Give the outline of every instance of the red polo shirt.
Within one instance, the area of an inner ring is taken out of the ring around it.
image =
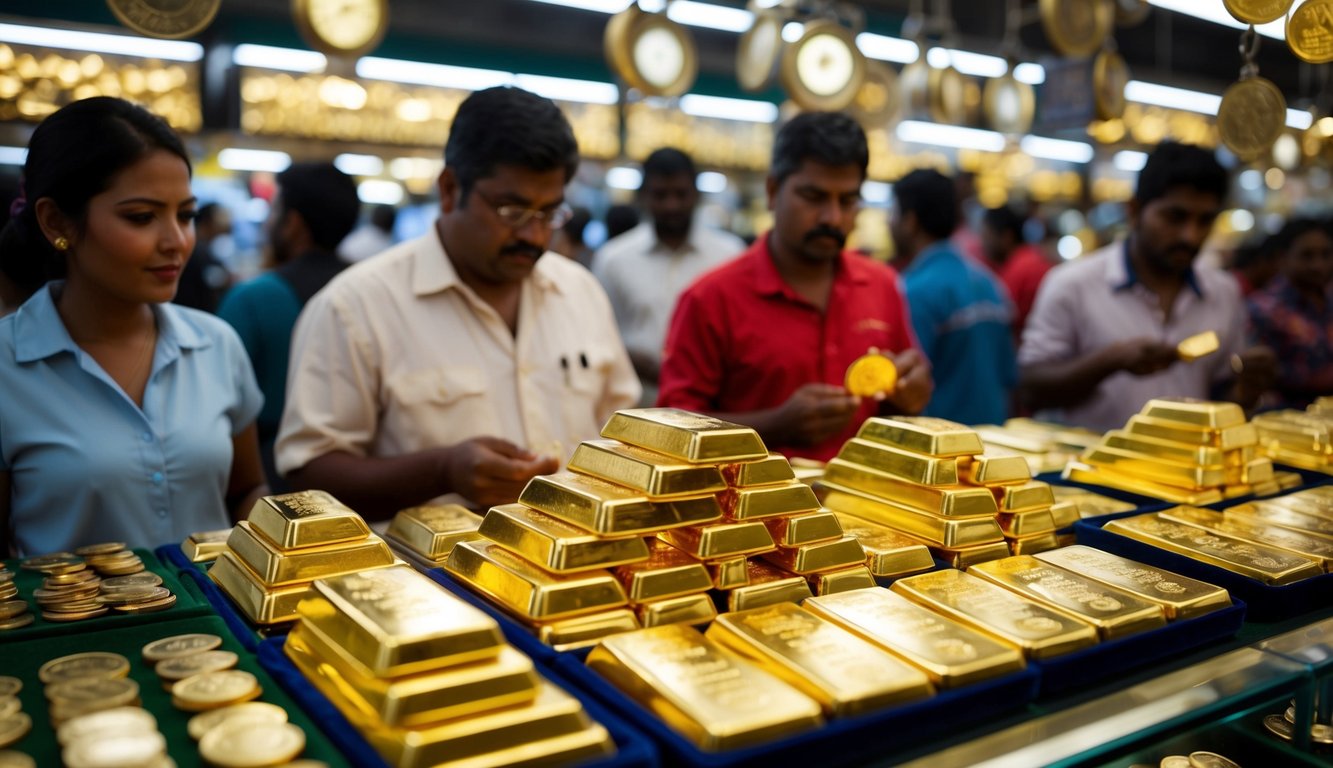
[[[827,309],[824,313],[804,299],[782,280],[772,261],[766,233],[741,256],[701,276],[678,299],[668,334],[660,375],[659,405],[698,411],[727,413],[768,409],[782,404],[800,386],[814,381],[842,385],[848,365],[872,347],[897,352],[916,345],[898,275],[892,268],[851,252],[841,254]],[[866,418],[876,414],[878,403],[867,399],[845,432],[815,447],[769,446],[770,450],[825,461],[831,458]]]

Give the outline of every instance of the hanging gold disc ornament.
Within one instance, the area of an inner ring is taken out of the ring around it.
[[[1318,64],[1333,62],[1333,0],[1305,0],[1288,18],[1286,26],[1286,39],[1289,47],[1296,56],[1309,63]]]
[[[107,5],[121,24],[141,35],[158,38],[175,39],[190,37],[199,33],[211,23],[220,7],[221,0],[107,0]]]
[[[1002,133],[1015,134],[1025,134],[1031,129],[1035,111],[1035,96],[1032,86],[1016,79],[1013,74],[1013,62],[1011,61],[1007,72],[1000,77],[991,79],[986,83],[983,94],[983,104],[986,121],[993,129]]]
[[[865,77],[865,59],[856,44],[854,35],[839,23],[829,20],[818,20],[807,23],[800,38],[784,48],[779,74],[780,80],[791,99],[805,110],[836,111],[846,108],[853,100]]]
[[[1223,0],[1224,7],[1236,19],[1247,24],[1263,24],[1271,22],[1283,17],[1293,5],[1294,0]]]
[[[675,97],[687,92],[697,76],[697,54],[692,38],[685,29],[662,13],[649,13],[640,9],[636,2],[610,18],[604,33],[604,51],[611,68],[631,87],[648,96]]]
[[[1096,115],[1099,120],[1111,120],[1121,118],[1124,114],[1126,107],[1125,89],[1130,79],[1130,71],[1123,57],[1108,47],[1101,52],[1093,62],[1093,92]]]
[[[855,118],[864,126],[868,128],[884,127],[897,116],[901,106],[901,98],[898,77],[893,69],[878,62],[867,61],[865,78],[848,108]]]
[[[740,35],[737,51],[737,79],[740,86],[748,92],[757,92],[766,89],[773,83],[784,43],[781,34],[784,18],[778,14],[761,10],[754,13],[754,19],[750,28]]]
[[[1262,40],[1251,25],[1242,35],[1239,47],[1243,63],[1239,81],[1226,90],[1218,110],[1217,123],[1219,134],[1224,144],[1242,161],[1250,162],[1268,152],[1286,128],[1286,102],[1280,90],[1270,81],[1260,76],[1255,60]]]
[[[1078,58],[1089,56],[1100,47],[1112,28],[1114,20],[1114,10],[1108,0],[1040,0],[1040,14],[1044,29],[1052,45],[1061,53],[1067,56]]]
[[[1153,8],[1147,0],[1114,0],[1114,19],[1117,26],[1124,27],[1136,26],[1146,20]]]

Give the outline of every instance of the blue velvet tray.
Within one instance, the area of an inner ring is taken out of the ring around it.
[[[320,724],[333,743],[359,768],[390,768],[387,764],[336,707],[320,692],[312,686],[283,652],[284,637],[273,637],[260,642],[257,655],[259,663],[304,710],[311,718]],[[639,733],[590,695],[566,683],[547,669],[540,669],[542,674],[580,700],[589,716],[603,725],[615,741],[617,748],[616,755],[581,764],[590,768],[651,768],[660,764],[658,753],[651,741]]]
[[[237,641],[250,652],[255,652],[261,642],[267,637],[286,634],[289,628],[287,623],[263,628],[256,627],[242,614],[236,606],[205,573],[192,565],[189,570],[180,571],[180,578],[194,583],[217,614],[222,618]]]

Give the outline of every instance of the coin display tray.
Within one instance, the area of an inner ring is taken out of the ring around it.
[[[226,624],[232,636],[250,653],[254,653],[265,637],[284,635],[290,630],[291,622],[266,627],[253,624],[207,575],[206,568],[210,563],[191,563],[184,555],[178,544],[160,546],[156,551],[164,562],[175,568],[181,581],[187,583],[202,596],[203,600]]]

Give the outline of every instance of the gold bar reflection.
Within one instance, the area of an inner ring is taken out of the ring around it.
[[[265,536],[280,549],[289,549],[317,546],[363,539],[371,533],[364,520],[355,512],[324,491],[311,490],[279,495],[264,496],[251,509],[247,521],[252,528]]]
[[[212,531],[198,532],[190,534],[182,544],[182,551],[191,563],[209,562],[216,559],[219,554],[226,550],[226,542],[231,533],[231,528]]]
[[[1134,504],[1073,486],[1051,485],[1057,504],[1070,503],[1075,505],[1078,518],[1083,518],[1127,511],[1131,511],[1136,508]]]
[[[993,516],[997,511],[995,499],[989,489],[959,486],[925,486],[909,482],[882,472],[835,458],[827,464],[823,482],[874,494],[920,511],[947,517],[964,517]]]
[[[1220,429],[1203,428],[1149,417],[1142,415],[1134,415],[1128,420],[1125,431],[1131,434],[1159,438],[1175,442],[1214,447],[1227,451],[1256,445],[1258,441],[1258,430],[1253,424],[1247,423]]]
[[[791,574],[766,563],[751,560],[746,563],[749,572],[747,585],[727,591],[727,601],[728,611],[737,611],[768,606],[783,602],[799,603],[812,596],[809,585],[803,577]]]
[[[1145,455],[1158,457],[1174,462],[1199,466],[1222,466],[1225,462],[1222,450],[1215,447],[1187,444],[1155,437],[1134,434],[1120,430],[1112,430],[1106,434],[1103,442],[1106,446]]]
[[[877,586],[874,576],[866,565],[857,565],[852,567],[811,574],[807,578],[812,593],[817,596]]]
[[[641,626],[633,611],[625,607],[611,610],[551,621],[537,622],[533,628],[541,642],[560,652],[593,646],[606,636],[637,630]]]
[[[1076,482],[1109,487],[1170,502],[1195,505],[1205,505],[1223,501],[1222,493],[1215,488],[1202,491],[1191,491],[1143,479],[1137,476],[1101,467],[1093,467],[1077,462],[1069,462],[1061,476],[1065,479]]]
[[[626,598],[618,582],[606,571],[589,571],[571,575],[557,575],[545,571],[496,544],[484,541],[461,542],[456,546],[445,566],[446,570],[474,589],[489,596],[509,610],[530,621],[547,620],[587,613],[592,613],[625,605]]]
[[[709,462],[728,463],[762,460],[770,455],[756,432],[751,428],[703,415],[671,408],[645,408],[616,411],[601,432],[602,436],[671,456],[680,460],[693,463]]]
[[[673,624],[701,624],[713,621],[718,615],[712,598],[707,594],[695,594],[638,603],[634,608],[641,624],[644,628]]]
[[[730,488],[717,495],[725,518],[732,520],[748,520],[817,511],[821,505],[810,486],[794,481],[788,484],[750,488]]]
[[[763,521],[778,546],[791,547],[840,537],[844,534],[836,514],[825,509],[819,511],[779,518],[767,519]]]
[[[395,558],[386,543],[377,536],[371,535],[360,541],[290,550],[279,550],[264,537],[255,533],[247,521],[240,521],[228,539],[228,548],[252,569],[266,585],[275,586],[305,582],[324,577],[392,565]]]
[[[1326,538],[1333,538],[1333,520],[1301,510],[1274,500],[1264,500],[1235,505],[1222,510],[1226,520],[1247,521],[1272,525]]]
[[[785,570],[801,575],[808,575],[815,572],[846,567],[863,563],[865,556],[864,551],[856,538],[852,536],[844,536],[840,538],[808,544],[793,548],[780,548],[762,555],[764,559]]]
[[[710,574],[714,588],[722,590],[731,590],[749,584],[749,559],[744,556],[709,561],[706,565]]]
[[[1030,555],[1056,548],[1060,546],[1059,540],[1054,531],[1027,537],[1008,539],[1010,550],[1013,555]]]
[[[984,454],[976,456],[958,459],[959,469],[966,482],[978,485],[989,485],[1021,483],[1031,480],[1032,474],[1027,458],[1023,455],[1011,450],[996,446],[986,446]]]
[[[825,481],[824,485],[829,490],[824,502],[828,508],[847,513],[900,531],[942,546],[964,546],[996,541],[1003,537],[994,513],[986,517],[948,518],[934,515],[863,494],[848,487]],[[995,500],[986,492],[987,497],[993,505]]]
[[[907,450],[938,457],[956,457],[983,453],[982,441],[973,430],[963,425],[942,419],[929,417],[900,417],[894,418],[872,417],[864,422],[858,432],[856,437]]]
[[[613,572],[631,602],[640,602],[705,591],[714,585],[706,566],[686,553],[658,539],[648,539],[649,557],[647,561],[616,567]]]
[[[796,478],[790,463],[784,455],[774,453],[765,458],[753,461],[725,464],[721,467],[722,475],[730,487],[749,487],[792,482]]]
[[[1230,597],[1225,589],[1162,569],[1082,545],[1072,545],[1034,555],[1035,559],[1125,591],[1139,598],[1161,605],[1170,620],[1193,618],[1231,605]]]
[[[1151,399],[1141,410],[1142,415],[1166,421],[1213,429],[1219,429],[1236,426],[1246,422],[1245,414],[1238,404],[1214,401],[1206,401],[1187,398],[1164,397]]]
[[[229,551],[223,551],[208,571],[208,575],[238,606],[251,622],[266,625],[286,622],[298,618],[297,609],[299,603],[310,591],[308,582],[280,587],[268,587],[259,580],[259,576]]]
[[[642,537],[634,535],[611,537],[595,534],[520,504],[509,504],[490,508],[478,531],[486,538],[554,573],[568,573],[597,568],[606,568],[647,560],[649,553]]]
[[[903,575],[929,569],[935,566],[929,551],[924,544],[891,528],[847,514],[838,512],[837,516],[846,534],[857,538],[866,554],[867,565],[872,575],[883,577]]]
[[[1163,520],[1156,512],[1108,521],[1104,529],[1258,580],[1265,584],[1280,585],[1295,582],[1321,573],[1322,569],[1312,560],[1271,547],[1256,544],[1228,535]]]
[[[699,559],[724,558],[767,551],[774,548],[773,540],[764,524],[755,520],[750,522],[725,523],[677,528],[659,533],[657,537]]]
[[[978,565],[970,569],[969,573],[1093,625],[1102,640],[1113,639],[1164,626],[1166,622],[1165,612],[1159,604],[1140,599],[1128,592],[1111,587],[1074,572],[1053,566],[1029,556],[1017,556]]]
[[[590,531],[603,535],[646,533],[682,526],[702,524],[720,519],[722,513],[714,495],[652,503],[644,494],[593,478],[569,472],[562,472],[551,475],[534,477],[519,495],[520,503]]]
[[[1012,555],[1009,541],[1003,541],[964,547],[940,547],[931,545],[930,550],[933,556],[943,561],[953,568],[958,569],[965,569],[977,564],[999,559]]]
[[[1106,468],[1143,477],[1148,480],[1190,490],[1201,491],[1222,485],[1227,477],[1222,466],[1205,467],[1182,464],[1163,459],[1108,447],[1097,447],[1086,451],[1080,460],[1099,468]]]
[[[1048,509],[1054,502],[1054,495],[1049,484],[1041,481],[1031,480],[1021,484],[1000,486],[991,489],[996,495],[999,512],[1013,513],[1027,511],[1039,508]]]
[[[1011,538],[1026,537],[1055,531],[1057,527],[1052,514],[1049,508],[1043,509],[1039,508],[1015,513],[1001,513],[997,518],[1001,529],[1005,536]]]
[[[482,520],[481,516],[458,504],[411,507],[398,512],[391,523],[388,534],[428,560],[442,561],[458,541],[475,540],[478,536],[477,532]]]
[[[1073,502],[1057,502],[1051,506],[1050,512],[1055,526],[1057,530],[1063,530],[1070,527],[1081,518],[1078,507]]]
[[[633,489],[653,498],[661,498],[698,495],[720,491],[727,486],[716,466],[683,463],[674,458],[613,440],[589,440],[581,443],[575,450],[568,464],[570,470]]]
[[[1161,511],[1162,518],[1170,521],[1217,531],[1258,543],[1274,547],[1315,560],[1327,573],[1333,563],[1333,540],[1278,526],[1264,524],[1251,519],[1241,518],[1226,519],[1221,512],[1186,506]]]
[[[838,459],[871,468],[908,482],[930,485],[958,485],[958,459],[931,456],[859,438],[852,438],[843,445],[838,454]]]

